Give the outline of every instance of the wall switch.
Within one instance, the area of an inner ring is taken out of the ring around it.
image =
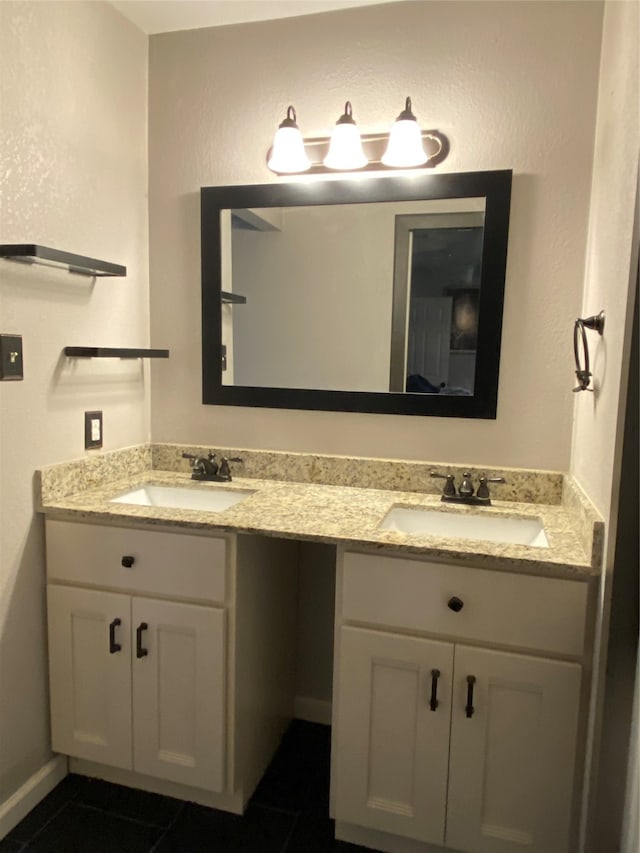
[[[89,411],[85,413],[85,449],[94,449],[103,447],[103,415],[102,411]]]
[[[22,336],[16,335],[0,334],[0,380],[23,380],[23,359]]]

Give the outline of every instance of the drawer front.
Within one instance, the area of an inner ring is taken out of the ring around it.
[[[61,521],[46,521],[47,576],[49,581],[71,582],[132,592],[221,603],[225,601],[227,574],[226,564],[227,540],[222,537],[191,536],[179,533],[140,530]]]
[[[586,583],[461,567],[430,562],[346,552],[343,561],[342,619],[395,629],[425,632],[460,639],[581,657],[584,647],[588,589]],[[448,606],[452,599],[459,599],[463,606],[456,611]]]

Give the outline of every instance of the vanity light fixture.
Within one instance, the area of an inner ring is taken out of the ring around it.
[[[273,145],[268,155],[267,165],[269,169],[275,172],[291,174],[306,171],[311,167],[311,163],[305,151],[303,137],[298,127],[296,113],[294,107],[290,105],[287,109],[286,117],[280,124],[274,138]]]
[[[404,109],[398,117],[389,134],[383,133],[360,134],[352,115],[351,101],[346,101],[344,113],[338,120],[330,136],[311,138],[303,138],[296,122],[296,112],[292,106],[288,106],[286,117],[279,126],[267,156],[267,165],[270,170],[281,175],[308,173],[319,174],[342,172],[377,171],[431,168],[443,162],[449,152],[449,142],[446,136],[437,130],[422,131],[412,111],[411,98],[407,97]]]
[[[345,110],[333,129],[328,152],[323,161],[327,168],[335,170],[358,170],[367,165],[368,160],[363,151],[361,137],[352,115],[352,104],[348,100],[345,104]]]
[[[422,135],[416,117],[412,111],[411,97],[407,97],[404,110],[399,114],[390,132],[387,148],[381,159],[384,165],[397,168],[405,168],[418,167],[423,165],[429,160],[422,143]]]

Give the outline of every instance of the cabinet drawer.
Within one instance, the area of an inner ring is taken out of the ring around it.
[[[75,582],[88,585],[176,598],[193,599],[224,603],[225,599],[227,574],[226,567],[227,540],[222,537],[192,536],[173,532],[151,531],[60,521],[46,521],[47,576],[49,581]]]
[[[447,565],[431,562],[346,552],[343,561],[342,619],[396,629],[433,633],[453,638],[581,657],[584,645],[588,587],[586,583]],[[454,596],[462,601],[463,607],[457,613],[447,605]]]

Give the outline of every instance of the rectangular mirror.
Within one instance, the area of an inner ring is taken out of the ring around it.
[[[203,402],[214,404],[492,418],[496,415],[500,343],[511,182],[511,171],[349,179],[202,189]]]

